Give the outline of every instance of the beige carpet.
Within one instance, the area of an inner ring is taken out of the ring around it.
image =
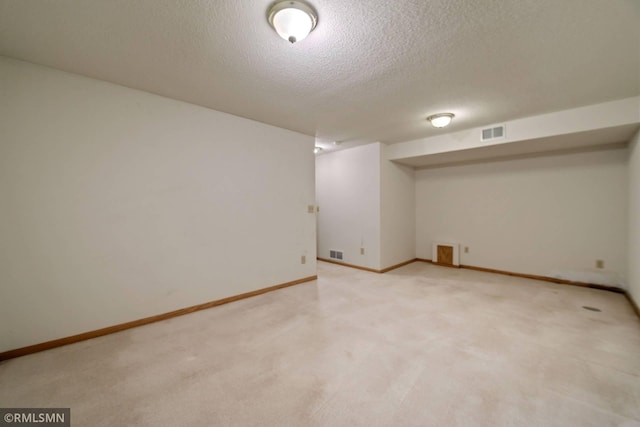
[[[450,269],[417,262],[383,275],[319,263],[319,280],[159,323],[0,363],[0,407],[70,407],[73,426],[598,426],[640,426],[640,324],[623,295],[465,270]],[[585,311],[582,306],[598,307],[602,312]]]

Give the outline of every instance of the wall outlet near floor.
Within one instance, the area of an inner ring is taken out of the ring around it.
[[[365,248],[361,247],[360,250],[360,254],[363,255],[365,254]]]
[[[596,260],[596,268],[603,269],[604,267],[604,260]]]
[[[303,255],[301,257],[301,264],[306,264],[306,257],[307,256]]]
[[[467,253],[469,253],[469,247],[467,246],[464,247],[464,252]]]

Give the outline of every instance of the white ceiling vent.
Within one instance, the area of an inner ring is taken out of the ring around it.
[[[504,139],[506,136],[506,125],[500,125],[498,126],[482,129],[481,134],[481,141],[487,141],[491,140]]]

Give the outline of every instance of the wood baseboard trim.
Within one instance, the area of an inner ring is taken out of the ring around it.
[[[640,308],[630,293],[626,290],[624,292],[625,297],[627,298],[638,318],[640,318]]]
[[[378,271],[381,273],[385,273],[392,270],[399,268],[417,261],[417,260],[415,257],[414,259],[408,260],[404,262],[387,267],[381,270]]]
[[[624,293],[625,291],[621,288],[613,286],[609,286],[589,283],[573,281],[546,276],[519,273],[474,266],[465,265],[461,265],[461,268],[493,273],[537,280],[560,284],[575,286],[585,287],[619,293]]]
[[[416,258],[416,262],[417,261],[428,263],[439,266],[447,267],[452,268],[463,268],[463,266],[461,265],[455,265],[439,263],[430,259],[418,258]]]
[[[380,270],[341,262],[329,259],[322,258],[318,257],[317,260],[325,262],[366,271],[375,273],[382,274],[387,272],[401,267],[417,261],[415,258]]]
[[[325,262],[343,266],[357,269],[370,272],[378,273],[381,271],[374,269],[355,265],[329,259],[322,258],[318,257],[317,260]]]
[[[5,351],[0,353],[0,361],[14,358],[55,348],[66,345],[90,339],[114,333],[144,325],[199,311],[240,300],[263,294],[269,292],[311,281],[318,279],[316,275],[249,292],[217,300],[180,309],[173,311],[152,316],[79,334],[32,345],[12,350]]]
[[[488,268],[468,265],[460,265],[459,267],[461,268],[479,271],[525,278],[561,284],[576,286],[586,287],[625,294],[627,292],[623,289],[618,287],[581,282],[572,281],[545,276],[534,275],[514,272]],[[434,262],[431,260],[418,258],[418,261],[430,263],[436,265],[443,265]],[[443,266],[452,267],[447,265]]]
[[[567,285],[585,287],[622,294],[627,298],[635,313],[640,319],[640,308],[636,302],[628,291],[619,287],[572,281],[545,276],[531,275],[507,271],[467,265],[460,265],[460,268],[464,268],[479,271],[525,278]],[[417,261],[429,263],[436,265],[441,265],[428,259],[416,258]],[[452,266],[444,265],[450,267]]]

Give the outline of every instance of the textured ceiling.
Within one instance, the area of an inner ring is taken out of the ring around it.
[[[449,110],[458,116],[446,132],[456,131],[517,118],[628,97],[640,94],[640,0],[369,0],[365,1],[311,0],[320,15],[317,29],[306,39],[293,45],[279,38],[265,19],[270,0],[0,0],[0,54],[104,80],[316,136],[319,140],[398,142],[441,134],[423,119],[430,114]]]

